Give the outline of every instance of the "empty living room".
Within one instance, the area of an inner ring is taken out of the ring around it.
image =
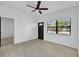
[[[0,33],[0,57],[79,57],[79,22],[79,1],[45,1],[40,0],[33,1],[35,0],[29,1],[30,0],[26,1],[7,1],[3,0],[5,1],[0,1]]]

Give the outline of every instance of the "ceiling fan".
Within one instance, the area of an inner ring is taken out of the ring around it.
[[[48,10],[48,8],[40,8],[41,1],[39,1],[38,0],[37,5],[38,6],[34,7],[30,5],[26,5],[29,7],[33,8],[35,9],[31,12],[37,11],[35,10],[39,10],[39,13],[42,14],[41,10]]]

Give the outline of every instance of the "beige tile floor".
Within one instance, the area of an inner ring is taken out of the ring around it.
[[[0,56],[3,57],[77,57],[77,55],[78,51],[75,49],[70,48],[62,46],[63,45],[59,45],[49,42],[42,40],[37,39],[29,41],[14,45],[10,45],[4,46],[0,48]]]

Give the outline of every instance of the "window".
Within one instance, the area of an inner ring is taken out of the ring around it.
[[[49,22],[48,23],[48,33],[56,33],[56,22],[54,20],[53,22],[51,21]]]
[[[53,33],[66,35],[64,34],[69,35],[71,34],[71,19],[69,18],[62,18],[64,19],[60,19],[55,21],[49,21],[48,24],[48,28],[47,26],[48,32],[49,33]]]

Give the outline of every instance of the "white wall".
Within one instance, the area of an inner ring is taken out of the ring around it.
[[[7,7],[0,5],[0,15],[1,17],[5,17],[14,19],[14,42],[15,44],[18,43],[30,40],[37,38],[37,35],[36,37],[37,33],[35,33],[36,27],[36,23],[33,21],[37,19],[34,19],[35,17],[26,13],[20,12]],[[27,12],[28,12],[28,11],[27,10]]]
[[[7,18],[3,17],[1,17],[1,38],[5,38],[14,37],[14,19]]]
[[[56,13],[51,13],[47,15],[43,16],[41,16],[41,20],[39,21],[43,21],[45,23],[44,32],[44,38],[47,42],[48,41],[60,44],[74,48],[77,48],[77,43],[78,39],[77,41],[78,37],[78,25],[77,21],[78,23],[77,18],[77,8],[76,7],[72,7],[72,8],[67,9],[55,12]],[[48,34],[47,31],[47,21],[52,20],[56,20],[61,18],[71,18],[71,36],[62,35],[52,34]]]

